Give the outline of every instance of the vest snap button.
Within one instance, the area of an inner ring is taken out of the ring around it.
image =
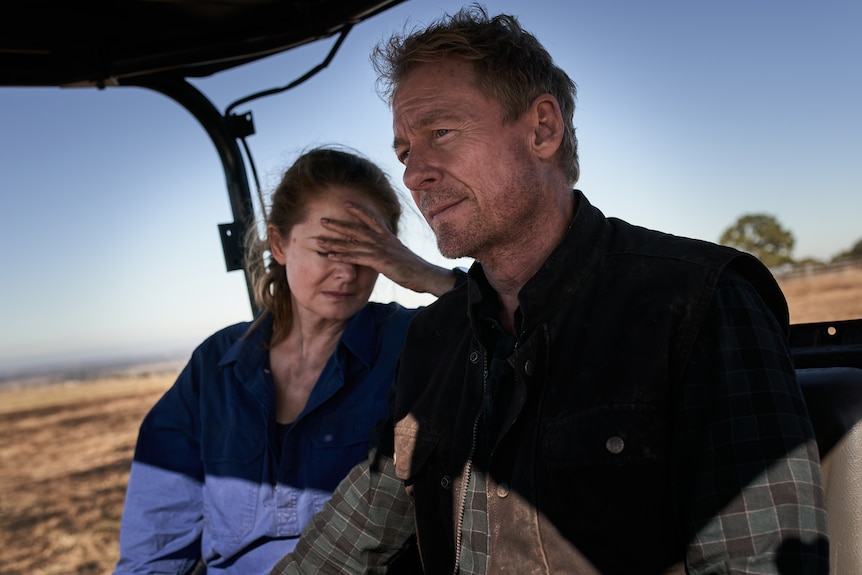
[[[527,376],[532,376],[534,372],[534,364],[532,360],[527,360],[524,365],[524,371]]]
[[[451,481],[450,477],[444,475],[441,479],[440,484],[443,489],[449,489],[451,485]]]
[[[609,452],[614,454],[618,454],[622,452],[624,448],[624,443],[623,439],[617,436],[613,436],[606,441],[606,448]]]
[[[473,363],[477,363],[479,359],[479,353],[475,351],[474,351],[470,353],[469,360]]]
[[[499,498],[504,498],[508,496],[509,492],[509,486],[505,483],[500,483],[496,488],[496,493]]]

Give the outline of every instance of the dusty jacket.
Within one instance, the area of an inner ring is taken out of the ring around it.
[[[680,514],[692,518],[693,510],[683,510],[687,461],[682,460],[691,445],[682,403],[688,361],[720,275],[730,269],[756,287],[781,329],[788,321],[785,301],[769,272],[754,259],[732,249],[646,230],[602,215],[577,191],[579,208],[568,236],[520,293],[520,328],[516,350],[509,360],[516,374],[512,398],[485,462],[476,454],[476,431],[490,353],[478,340],[481,302],[491,291],[478,265],[472,269],[467,287],[449,292],[413,319],[402,357],[394,406],[394,450],[396,471],[414,499],[416,530],[427,573],[451,573],[462,536],[466,547],[482,547],[486,532],[490,553],[487,573],[642,573],[681,572],[687,541],[693,535]],[[803,423],[800,444],[812,444],[802,400],[792,406]],[[470,514],[476,508],[487,512],[489,526],[473,523],[484,514]],[[788,368],[789,395],[795,396],[792,368]],[[707,518],[718,510],[698,510]],[[484,572],[474,565],[461,571]]]

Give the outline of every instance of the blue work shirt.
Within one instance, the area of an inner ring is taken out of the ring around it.
[[[128,484],[120,534],[120,556],[114,575],[148,573],[185,574],[201,556],[207,564],[207,575],[268,573],[279,559],[292,550],[307,521],[322,508],[339,482],[356,463],[365,457],[373,426],[386,415],[386,403],[406,329],[415,312],[396,304],[370,303],[350,319],[335,350],[325,366],[303,410],[291,427],[279,434],[275,414],[275,392],[266,345],[273,325],[269,317],[246,339],[242,339],[250,323],[235,324],[212,335],[197,348],[178,379],[148,413],[141,426]]]

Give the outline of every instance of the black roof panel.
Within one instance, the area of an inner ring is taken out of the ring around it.
[[[0,86],[99,86],[138,82],[148,77],[168,74],[186,77],[202,77],[338,33],[346,26],[359,22],[404,0],[113,0],[109,2],[83,1],[49,2],[38,0],[27,0],[0,7]]]

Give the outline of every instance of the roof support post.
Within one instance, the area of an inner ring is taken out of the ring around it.
[[[255,218],[247,174],[237,138],[254,132],[249,112],[243,116],[223,116],[205,95],[182,77],[162,77],[157,79],[152,77],[136,82],[123,81],[123,85],[133,85],[153,90],[163,94],[180,104],[194,116],[206,131],[215,147],[224,169],[228,194],[234,221],[230,223],[218,224],[227,271],[243,269],[252,312],[256,315],[259,310],[255,302],[251,282],[243,261],[243,241],[249,228],[255,225]],[[243,126],[244,134],[235,134],[236,125]]]

